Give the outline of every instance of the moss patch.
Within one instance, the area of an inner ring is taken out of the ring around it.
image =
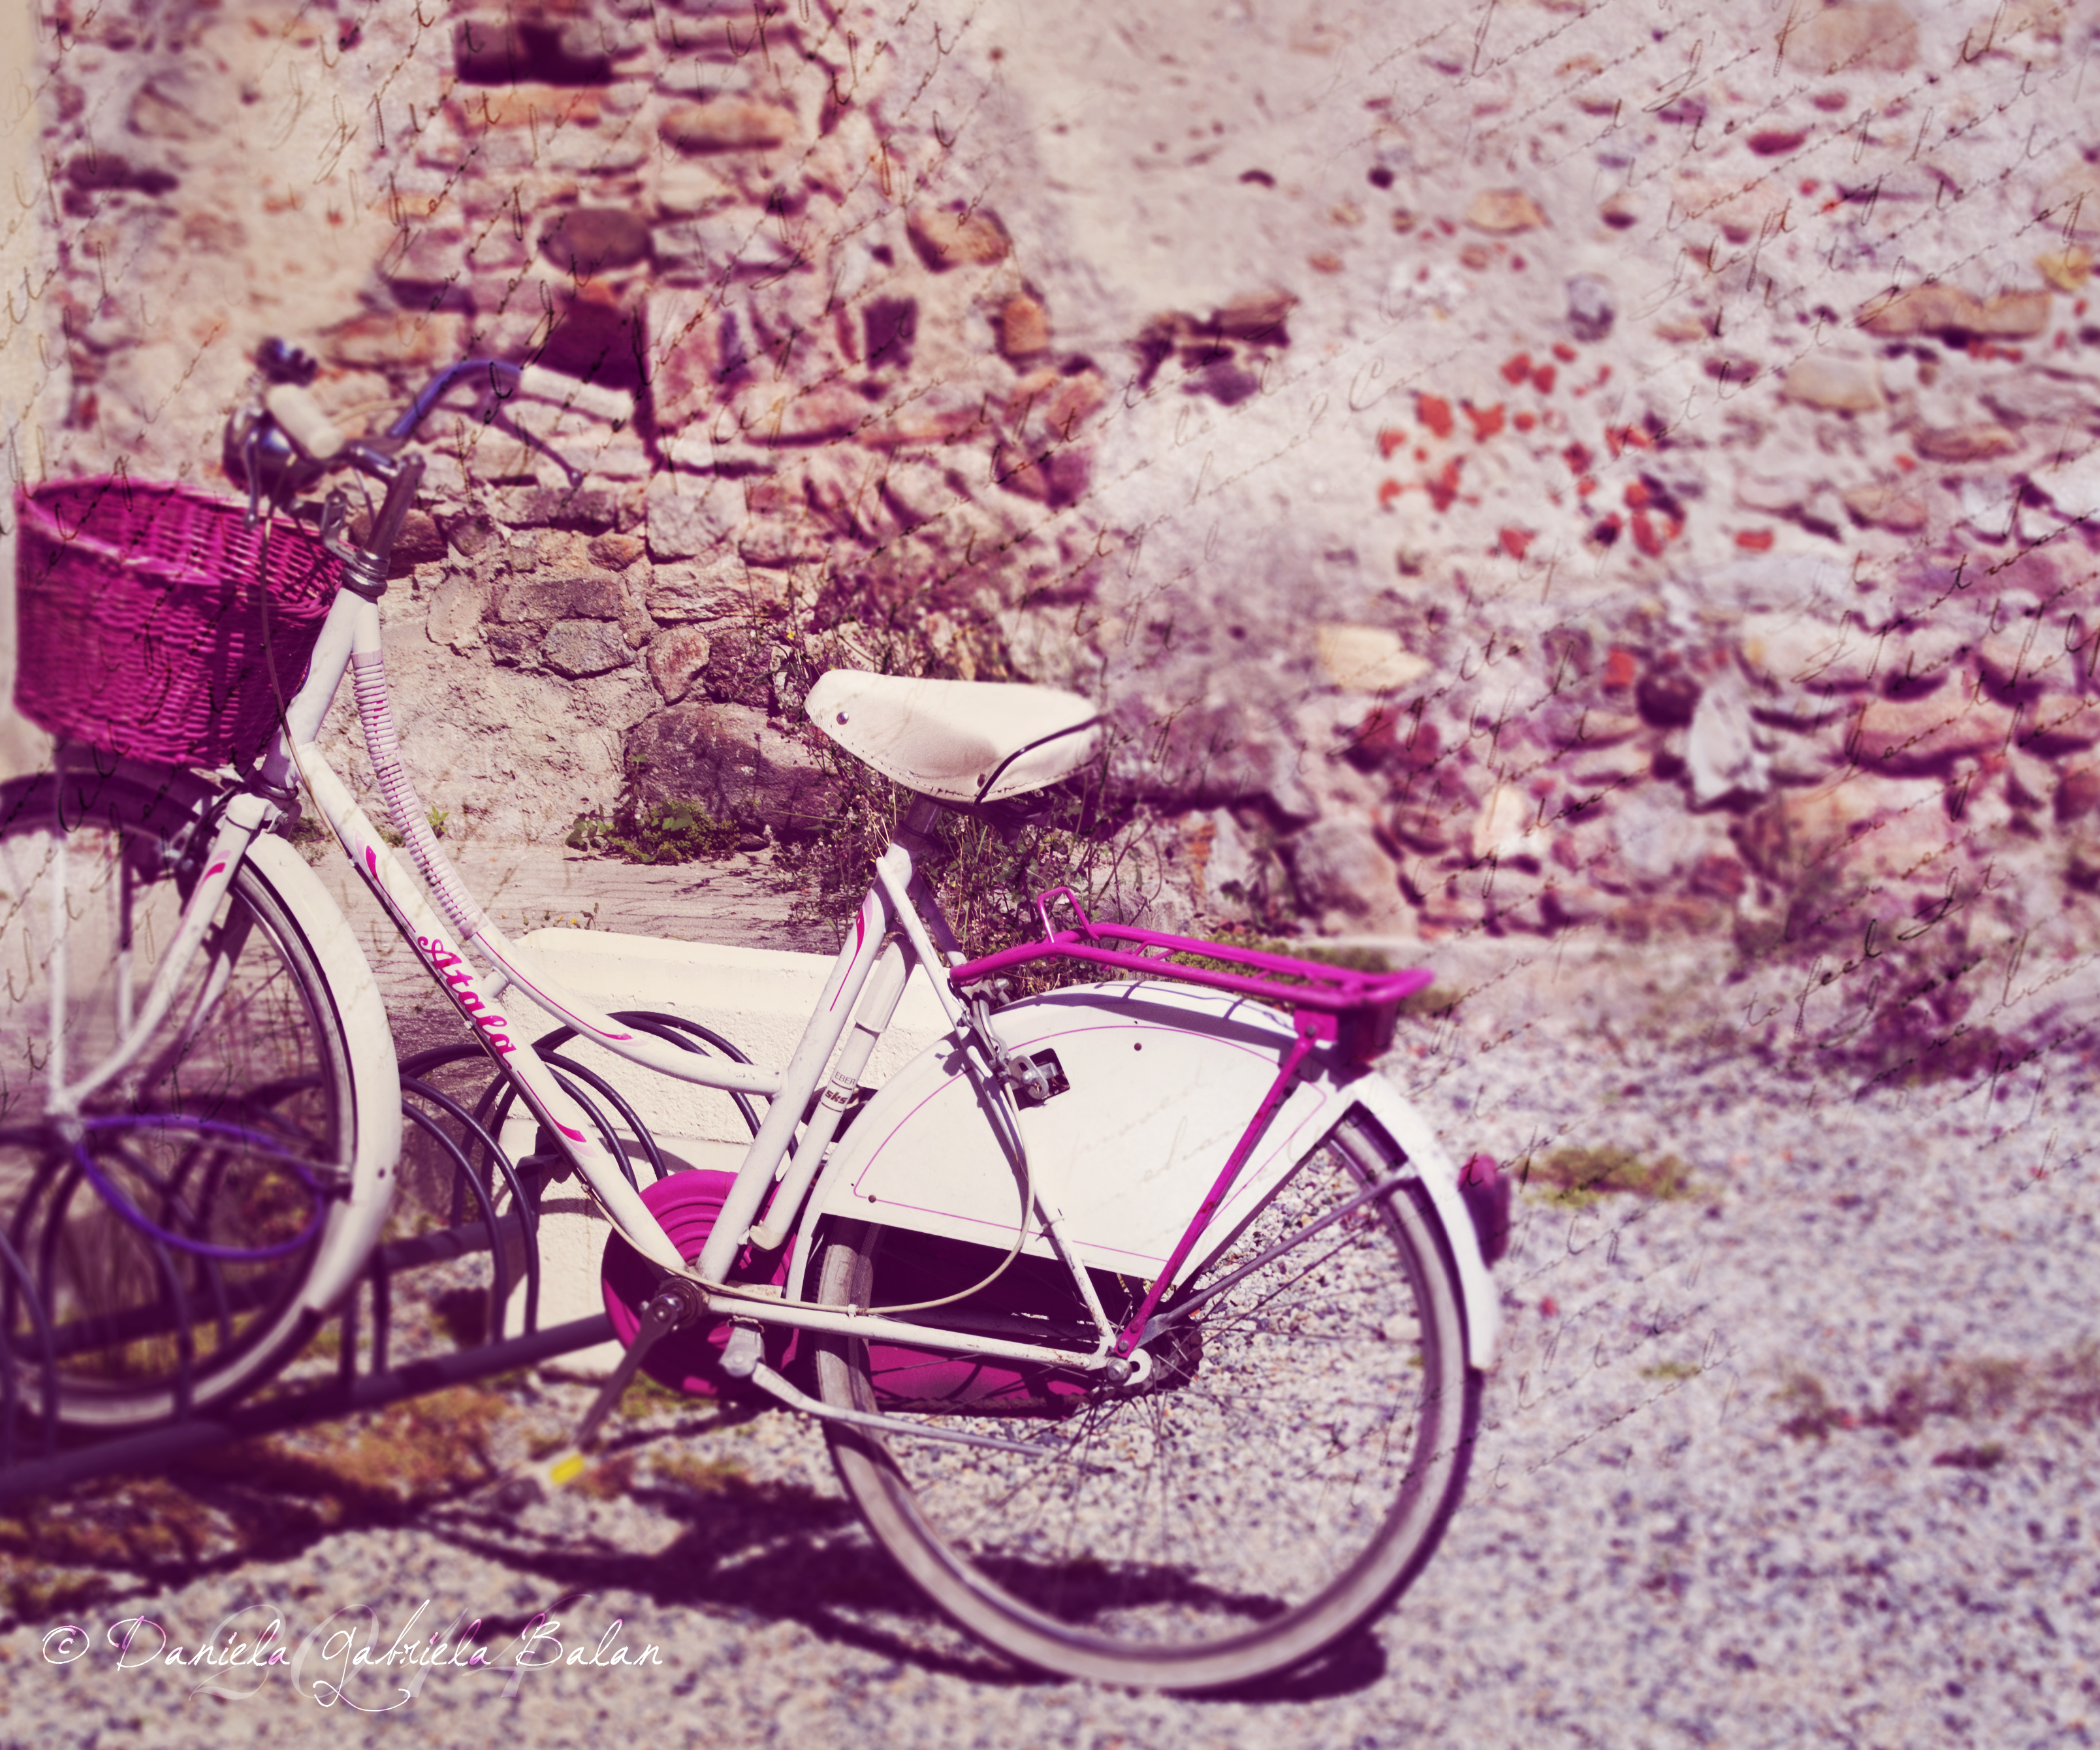
[[[2089,1427],[2100,1422],[2100,1341],[2089,1339],[2071,1350],[2038,1360],[2001,1357],[1957,1359],[1899,1376],[1879,1403],[1856,1408],[1842,1405],[1815,1375],[1798,1369],[1789,1373],[1772,1400],[1785,1413],[1778,1430],[1792,1439],[1826,1440],[1834,1431],[1881,1429],[1900,1441],[1917,1438],[1936,1422],[2009,1425],[2016,1432],[2045,1417],[2058,1417]],[[1954,1469],[1986,1470],[2002,1463],[2009,1451],[2003,1441],[1988,1439],[1961,1444],[1935,1455],[1931,1463]]]
[[[1626,1194],[1661,1201],[1692,1200],[1702,1190],[1692,1179],[1689,1166],[1674,1154],[1649,1157],[1627,1148],[1564,1147],[1533,1159],[1522,1172],[1522,1183],[1543,1188],[1547,1202],[1563,1208],[1586,1208],[1607,1194]]]
[[[713,1493],[748,1486],[750,1479],[744,1467],[733,1461],[717,1458],[704,1458],[686,1452],[659,1453],[651,1466],[651,1478],[658,1483],[680,1487],[695,1492]]]
[[[618,1413],[625,1420],[644,1421],[661,1414],[685,1413],[705,1402],[664,1386],[646,1373],[639,1373],[624,1391],[618,1405]]]

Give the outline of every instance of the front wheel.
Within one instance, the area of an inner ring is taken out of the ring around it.
[[[927,1426],[1013,1435],[1042,1445],[1036,1457],[831,1426],[834,1464],[871,1529],[920,1586],[964,1627],[1016,1660],[1060,1674],[1140,1687],[1202,1690],[1269,1675],[1311,1659],[1381,1611],[1427,1558],[1458,1497],[1477,1417],[1477,1379],[1468,1373],[1461,1293],[1427,1201],[1411,1179],[1283,1250],[1154,1343],[1151,1380],[1136,1391],[1068,1382],[926,1414]],[[1353,1125],[1344,1125],[1299,1164],[1258,1218],[1176,1300],[1186,1303],[1393,1173],[1392,1153]],[[856,1223],[837,1229],[821,1261],[820,1300],[866,1307],[929,1297],[929,1248],[918,1236]],[[862,1409],[896,1409],[897,1355],[838,1338],[818,1352],[818,1386],[827,1404]],[[1143,1288],[1096,1274],[1112,1317]],[[950,1257],[960,1286],[984,1274],[976,1258]],[[1029,1295],[1041,1320],[1039,1273]]]
[[[87,1100],[75,1135],[46,1114],[52,1079],[78,1078],[108,1056],[141,1011],[195,881],[204,791],[192,779],[123,765],[105,772],[89,760],[0,787],[0,1386],[38,1418],[113,1435],[231,1400],[267,1379],[311,1335],[315,1316],[301,1306],[355,1132],[351,1052],[324,973],[291,905],[253,858],[240,866],[163,1022],[129,1069]]]

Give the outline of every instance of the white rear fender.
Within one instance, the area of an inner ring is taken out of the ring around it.
[[[1149,1281],[1158,1274],[1241,1138],[1295,1038],[1288,1018],[1267,1006],[1188,985],[1136,982],[1065,990],[999,1009],[992,1021],[1004,1048],[1055,1069],[1065,1090],[1018,1112],[1033,1192],[1088,1266]],[[885,1083],[836,1147],[816,1192],[819,1214],[869,1220],[1005,1250],[1021,1220],[1021,1175],[953,1038],[938,1041]],[[1492,1357],[1498,1310],[1449,1159],[1410,1107],[1374,1074],[1340,1080],[1318,1074],[1300,1081],[1274,1117],[1176,1281],[1202,1269],[1287,1175],[1355,1106],[1365,1106],[1420,1170],[1460,1269],[1476,1365]],[[1039,1221],[1029,1221],[1022,1250],[1041,1257],[1052,1253]]]
[[[1360,1076],[1344,1090],[1347,1103],[1366,1112],[1417,1170],[1440,1223],[1459,1278],[1467,1311],[1469,1360],[1480,1371],[1491,1371],[1495,1364],[1502,1320],[1499,1296],[1482,1254],[1478,1235],[1460,1190],[1458,1170],[1418,1109],[1374,1070]]]
[[[1065,1090],[1018,1113],[1035,1198],[1058,1218],[1066,1240],[1090,1266],[1147,1280],[1158,1273],[1271,1084],[1294,1034],[1273,1009],[1186,987],[1133,983],[1063,990],[1003,1007],[992,1022],[1006,1049],[1054,1065]],[[1021,1174],[953,1037],[938,1041],[886,1082],[837,1145],[818,1189],[819,1211],[926,1232],[1005,1250],[1021,1220]],[[1326,1127],[1330,1091],[1317,1082],[1299,1086],[1275,1117],[1215,1221],[1221,1238]],[[1030,1219],[1023,1249],[1038,1256],[1052,1255],[1041,1224]]]

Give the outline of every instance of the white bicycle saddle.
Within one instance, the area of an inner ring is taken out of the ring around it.
[[[965,804],[995,801],[1048,786],[1087,762],[1099,743],[1098,712],[1089,701],[1064,690],[1028,685],[923,679],[835,669],[825,673],[807,696],[810,718],[845,751],[902,786],[938,800]]]

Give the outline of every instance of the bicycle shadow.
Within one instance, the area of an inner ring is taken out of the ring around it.
[[[535,1536],[495,1514],[470,1508],[427,1528],[454,1547],[566,1592],[624,1591],[647,1598],[658,1607],[794,1622],[825,1642],[926,1672],[1005,1689],[1060,1687],[1071,1680],[1021,1669],[969,1645],[865,1532],[850,1503],[796,1486],[728,1478],[709,1492],[648,1483],[632,1489],[633,1499],[684,1527],[671,1544],[651,1555],[638,1555],[593,1538]],[[1330,1698],[1374,1686],[1388,1670],[1383,1645],[1366,1629],[1296,1673],[1189,1698],[1215,1702],[1301,1702]],[[1193,1598],[1202,1591],[1165,1576],[1159,1592]]]
[[[639,1506],[678,1527],[669,1544],[646,1554],[575,1523],[575,1514],[519,1512],[505,1501],[506,1475],[489,1463],[441,1463],[419,1474],[367,1444],[340,1455],[261,1441],[223,1450],[160,1474],[107,1478],[62,1494],[13,1504],[0,1526],[0,1632],[63,1614],[171,1594],[250,1567],[302,1563],[339,1537],[405,1529],[508,1571],[550,1598],[577,1592],[631,1594],[666,1610],[695,1610],[722,1620],[797,1622],[820,1638],[901,1663],[979,1682],[1011,1686],[1041,1681],[970,1648],[956,1632],[951,1653],[939,1645],[946,1624],[866,1534],[849,1501],[799,1484],[755,1481],[726,1470],[697,1488],[642,1479],[622,1489]],[[749,1417],[735,1413],[615,1443],[630,1453],[646,1439],[717,1430]],[[403,1420],[387,1432],[403,1446],[433,1430],[437,1415]],[[457,1448],[474,1445],[455,1422],[446,1431]]]
[[[697,1488],[655,1480],[629,1484],[627,1497],[684,1527],[669,1545],[640,1556],[600,1538],[529,1533],[513,1519],[476,1501],[427,1528],[456,1547],[567,1592],[627,1590],[664,1607],[795,1622],[822,1640],[924,1671],[1008,1689],[1060,1687],[1071,1680],[1017,1667],[976,1646],[933,1606],[867,1532],[849,1501],[801,1486],[724,1474]],[[1289,1703],[1329,1699],[1373,1686],[1388,1674],[1387,1655],[1376,1634],[1365,1629],[1291,1673],[1189,1697],[1197,1701]],[[1084,1616],[1084,1576],[1075,1589],[1072,1570],[1017,1570],[995,1576],[1020,1595],[1055,1589]],[[1197,1604],[1226,1604],[1260,1615],[1260,1602],[1224,1598],[1171,1571],[1162,1571],[1149,1597]],[[1131,1602],[1127,1576],[1118,1580],[1112,1595],[1105,1574],[1101,1598]],[[752,1414],[732,1410],[707,1426],[716,1429]],[[651,1439],[638,1434],[620,1444],[632,1450]]]
[[[848,1499],[800,1482],[751,1478],[731,1463],[695,1462],[684,1477],[632,1473],[645,1448],[724,1431],[762,1413],[726,1405],[712,1415],[623,1434],[599,1457],[601,1500],[621,1498],[677,1529],[667,1542],[645,1554],[620,1541],[634,1525],[602,1532],[565,1504],[521,1507],[512,1495],[517,1479],[481,1457],[435,1471],[404,1470],[399,1455],[442,1425],[461,1452],[476,1449],[470,1417],[463,1432],[459,1404],[423,1400],[396,1408],[383,1450],[367,1442],[339,1457],[262,1442],[215,1454],[165,1476],[117,1479],[16,1509],[13,1525],[0,1527],[0,1584],[13,1558],[46,1573],[55,1565],[75,1576],[66,1589],[7,1585],[2,1629],[56,1612],[174,1591],[251,1566],[300,1561],[334,1538],[361,1532],[407,1529],[510,1574],[541,1596],[629,1594],[666,1611],[692,1611],[721,1622],[757,1625],[791,1622],[824,1643],[908,1668],[1004,1690],[1061,1687],[1070,1680],[1018,1668],[974,1644],[938,1611],[867,1533]],[[1372,1686],[1387,1673],[1379,1641],[1366,1631],[1297,1673],[1191,1699],[1290,1703],[1332,1697]],[[1175,1594],[1176,1576],[1161,1576],[1162,1591]]]
[[[970,1646],[920,1594],[885,1553],[868,1537],[851,1503],[802,1485],[725,1474],[699,1487],[644,1480],[628,1486],[627,1498],[680,1528],[668,1545],[641,1554],[599,1533],[532,1524],[532,1514],[513,1517],[499,1500],[465,1501],[420,1522],[431,1536],[557,1595],[575,1593],[633,1594],[664,1611],[695,1611],[713,1618],[757,1624],[795,1623],[823,1642],[926,1672],[1010,1689],[1056,1682],[1021,1670]]]

